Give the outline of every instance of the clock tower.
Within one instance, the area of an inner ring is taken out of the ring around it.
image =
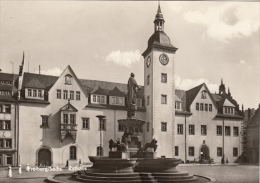
[[[157,13],[155,17],[154,24],[154,31],[153,35],[149,38],[148,42],[148,46],[142,55],[143,55],[144,59],[144,86],[145,100],[146,114],[145,118],[147,123],[144,132],[145,143],[150,142],[154,138],[158,141],[157,156],[158,157],[164,156],[169,157],[174,157],[174,141],[175,99],[174,69],[174,55],[177,49],[177,48],[172,45],[170,39],[164,31],[164,23],[165,23],[161,9],[159,4]]]

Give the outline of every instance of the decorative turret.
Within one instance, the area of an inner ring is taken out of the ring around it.
[[[223,83],[223,79],[221,79],[221,85],[219,87],[219,94],[224,95],[222,94],[226,94],[225,87],[225,85]]]
[[[142,55],[145,57],[145,56],[151,49],[152,48],[157,48],[162,49],[175,53],[177,49],[177,48],[172,45],[170,39],[164,31],[164,20],[163,15],[161,11],[160,4],[158,7],[157,13],[155,17],[154,24],[154,34],[149,38],[148,42],[148,46],[146,50]]]
[[[162,12],[161,14],[161,9],[159,4],[158,8],[157,13],[155,17],[154,23],[155,27],[155,32],[162,31],[164,31],[164,21],[165,23],[163,16]]]

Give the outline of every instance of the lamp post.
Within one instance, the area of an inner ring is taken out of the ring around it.
[[[98,115],[96,116],[99,120],[99,124],[100,132],[100,151],[99,156],[101,156],[101,154],[104,154],[100,152],[103,151],[102,148],[102,133],[101,124],[102,120],[107,116],[102,115]]]

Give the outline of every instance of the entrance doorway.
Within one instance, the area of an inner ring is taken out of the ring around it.
[[[200,155],[201,153],[201,163],[209,163],[210,158],[209,155],[209,150],[208,146],[204,145],[201,147]]]
[[[38,166],[40,167],[51,166],[51,152],[50,150],[45,148],[46,149],[43,149],[39,150],[38,155]]]

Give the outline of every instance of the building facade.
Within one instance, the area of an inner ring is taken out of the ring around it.
[[[250,163],[259,163],[259,131],[260,125],[259,127],[260,121],[260,105],[257,110],[251,109],[247,110],[249,118],[246,129],[246,153],[247,161]],[[252,113],[253,113],[252,117],[250,119],[250,117]]]
[[[17,144],[8,149],[1,147],[1,152],[8,152],[7,156],[2,154],[2,159],[8,156],[9,151],[14,153],[12,161],[22,165],[29,164],[33,166],[64,166],[68,164],[74,166],[90,162],[88,156],[108,155],[108,143],[110,139],[116,140],[122,137],[124,128],[116,121],[127,118],[126,101],[127,84],[79,79],[69,65],[59,77],[39,74],[23,73],[21,65],[19,76],[15,77],[12,87],[16,88],[10,97],[13,107],[9,115],[11,119],[13,144]],[[174,78],[174,55],[178,49],[171,44],[170,39],[164,31],[164,19],[159,5],[154,24],[154,33],[148,41],[148,48],[143,52],[144,62],[144,86],[141,86],[142,90],[138,92],[136,100],[137,108],[137,118],[146,121],[142,129],[135,129],[140,135],[141,146],[155,138],[158,142],[157,157],[176,157],[186,161],[199,161],[203,163],[220,162],[223,157],[233,163],[241,153],[241,141],[240,137],[242,117],[238,105],[229,92],[225,92],[225,85],[221,83],[219,94],[211,94],[205,83],[187,91],[175,89]],[[98,120],[97,115],[103,115],[107,117],[103,120]],[[3,96],[0,103],[4,103],[7,96]],[[0,73],[1,78],[4,73]]]

